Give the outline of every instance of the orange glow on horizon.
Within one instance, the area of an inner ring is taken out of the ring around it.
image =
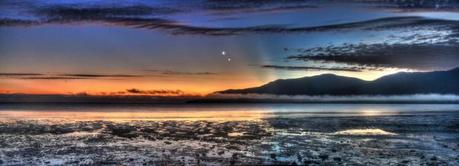
[[[218,91],[234,88],[244,88],[262,85],[264,82],[246,75],[236,75],[234,76],[222,76],[217,78],[195,77],[180,77],[156,78],[152,77],[138,78],[110,79],[99,79],[53,80],[39,79],[35,80],[17,79],[5,79],[1,80],[0,93],[7,94],[54,94],[75,95],[79,94],[100,95],[144,95],[148,96],[150,94],[134,93],[127,92],[128,89],[135,89],[143,91],[178,91],[181,93],[169,94],[167,92],[159,93],[153,96],[203,96]]]
[[[146,77],[124,78],[115,79],[105,78],[81,79],[27,79],[7,78],[0,80],[0,93],[5,94],[51,94],[74,95],[85,94],[103,96],[130,95],[159,96],[204,96],[214,92],[229,89],[240,89],[260,86],[276,79],[282,79],[297,78],[307,76],[314,76],[322,74],[331,73],[325,71],[309,72],[305,73],[301,72],[296,73],[287,78],[281,78],[275,77],[280,73],[271,72],[265,73],[264,78],[260,78],[257,74],[249,71],[242,72],[223,75],[201,76],[179,76],[157,77]],[[396,73],[402,71],[409,71],[401,69],[389,69],[378,71],[348,72],[331,72],[334,74],[342,76],[353,77],[369,81],[376,79],[383,76]],[[154,94],[144,93],[130,93],[126,91],[129,89],[134,89],[142,91],[179,91],[179,93],[166,93],[168,92]]]

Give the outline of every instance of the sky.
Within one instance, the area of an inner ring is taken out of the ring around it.
[[[368,80],[373,80],[385,75],[403,71],[422,71],[447,70],[456,67],[459,61],[459,33],[459,6],[456,2],[443,0],[433,1],[353,1],[341,2],[321,0],[291,1],[256,0],[252,1],[182,0],[165,0],[149,1],[145,0],[103,1],[73,0],[2,0],[0,4],[0,93],[49,94],[135,95],[204,95],[217,91],[258,86],[274,80],[318,75],[328,73]]]

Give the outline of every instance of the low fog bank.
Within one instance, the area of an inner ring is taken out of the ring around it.
[[[234,102],[258,102],[267,103],[271,102],[276,103],[340,103],[459,103],[459,95],[447,94],[424,94],[402,95],[349,95],[343,96],[321,95],[314,96],[304,95],[283,95],[261,94],[221,94],[217,93],[207,96],[205,99],[192,101],[198,103],[229,102],[229,103]]]

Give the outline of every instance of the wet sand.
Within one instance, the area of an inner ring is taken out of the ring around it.
[[[67,116],[60,111],[27,110],[9,107],[0,109],[0,114],[11,117],[2,119],[0,123],[0,165],[242,165],[265,164],[329,165],[459,165],[459,111],[453,111],[456,106],[447,109],[442,106],[420,106],[429,109],[437,108],[441,110],[421,111],[400,111],[399,107],[418,109],[417,106],[365,106],[371,108],[386,108],[386,111],[351,111],[358,110],[357,106],[320,106],[338,112],[302,112],[297,109],[319,106],[299,105],[294,107],[282,105],[270,106],[272,111],[267,112],[265,107],[239,107],[228,105],[240,112],[222,111],[217,107],[201,109],[197,114],[202,115],[189,118],[171,118],[173,114],[161,113],[166,118],[152,118],[154,113],[142,112],[147,118],[133,118],[131,114],[122,114],[129,118],[121,119],[116,113],[104,112],[113,116],[101,118],[99,114],[82,118],[72,113]],[[339,107],[350,111],[348,113],[335,110]],[[44,113],[39,118],[31,115],[38,112]],[[220,113],[208,114],[207,110],[221,111]],[[24,118],[10,118],[16,113]],[[261,110],[251,115],[250,110]],[[250,118],[240,119],[237,115]],[[169,108],[180,110],[181,108]]]

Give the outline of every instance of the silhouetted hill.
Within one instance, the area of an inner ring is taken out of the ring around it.
[[[339,76],[331,74],[326,74],[317,76],[292,79],[277,80],[259,87],[233,90],[233,89],[217,92],[224,94],[247,94],[251,93],[258,94],[295,95],[394,95],[417,94],[437,93],[440,94],[459,94],[459,67],[448,71],[422,72],[404,72],[385,76],[373,81],[366,81],[354,78]]]

